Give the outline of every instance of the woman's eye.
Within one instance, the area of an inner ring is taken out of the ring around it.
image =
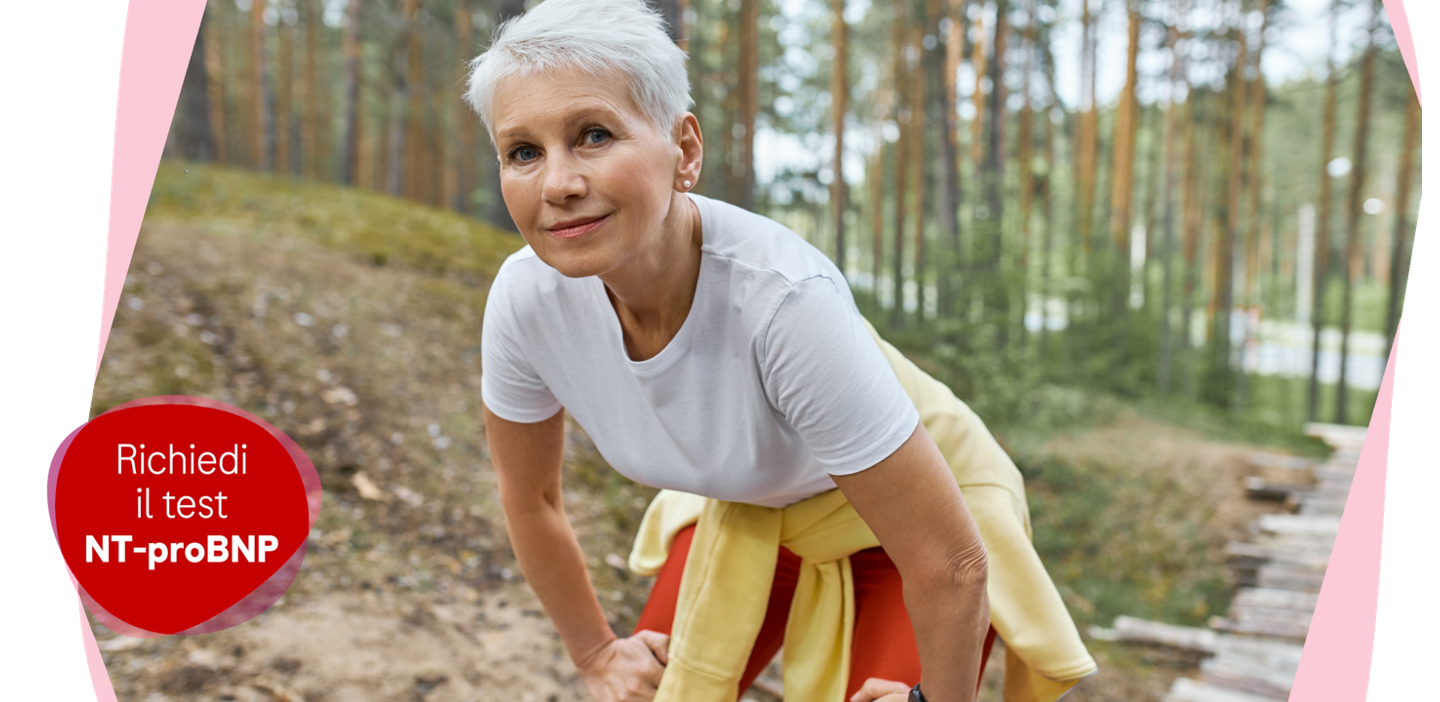
[[[588,131],[585,136],[586,143],[591,144],[598,144],[603,142],[609,138],[609,134],[605,129],[596,128]]]
[[[533,147],[525,146],[515,148],[511,153],[511,159],[517,161],[523,162],[531,160],[539,155]]]

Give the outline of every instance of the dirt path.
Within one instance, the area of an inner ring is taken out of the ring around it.
[[[472,590],[462,599],[432,593],[416,596],[382,592],[333,590],[312,598],[292,598],[247,624],[216,634],[143,641],[111,638],[101,644],[120,700],[208,700],[318,702],[460,702],[502,699],[523,702],[578,702],[588,699],[570,661],[527,587],[514,583],[480,598]]]

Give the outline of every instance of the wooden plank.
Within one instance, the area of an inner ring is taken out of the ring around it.
[[[1300,498],[1313,491],[1313,486],[1305,484],[1291,483],[1271,483],[1258,476],[1250,476],[1245,480],[1247,495],[1250,499],[1273,501],[1283,501],[1293,496]]]
[[[1363,445],[1367,427],[1318,423],[1307,423],[1304,427],[1304,431],[1308,435],[1317,437],[1338,449],[1357,448]]]
[[[1301,503],[1296,514],[1303,516],[1328,517],[1335,518],[1342,517],[1346,501],[1342,500],[1309,500]]]
[[[1218,687],[1186,678],[1177,678],[1163,702],[1283,702],[1287,699],[1283,696],[1265,696]]]
[[[1292,534],[1323,535],[1332,537],[1338,532],[1340,520],[1334,518],[1314,517],[1280,514],[1262,515],[1258,521],[1258,526],[1261,531],[1277,534]]]
[[[1266,588],[1287,589],[1308,592],[1318,593],[1323,581],[1323,573],[1278,566],[1263,566],[1256,573],[1255,586]]]
[[[1265,605],[1231,604],[1230,619],[1245,620],[1284,620],[1294,622],[1304,627],[1308,627],[1313,611],[1312,609],[1306,609],[1270,606]]]
[[[1242,618],[1237,620],[1231,619],[1223,620],[1217,628],[1236,634],[1244,634],[1282,639],[1291,639],[1303,642],[1308,634],[1309,625],[1307,617],[1305,622],[1295,621],[1284,619],[1260,618]]]
[[[1232,604],[1239,605],[1281,607],[1313,611],[1318,601],[1318,595],[1314,593],[1307,593],[1284,590],[1259,588],[1243,588],[1238,591],[1232,600]]]
[[[1219,635],[1213,630],[1200,628],[1179,626],[1122,615],[1115,618],[1114,629],[1117,640],[1158,645],[1162,645],[1180,649],[1210,653],[1216,652],[1219,642]]]
[[[1324,569],[1328,563],[1328,549],[1320,550],[1276,543],[1264,544],[1245,542],[1228,542],[1225,548],[1226,559],[1238,567],[1257,567],[1268,562],[1290,563],[1306,567]]]
[[[1235,655],[1251,658],[1262,662],[1269,667],[1298,667],[1303,649],[1299,644],[1245,636],[1223,635],[1218,640],[1217,653],[1221,655]]]
[[[1322,534],[1260,534],[1253,542],[1275,552],[1283,552],[1299,554],[1305,554],[1322,557],[1327,559],[1333,548],[1334,536]]]
[[[1348,463],[1342,464],[1327,464],[1314,467],[1312,472],[1316,479],[1322,483],[1333,482],[1346,487],[1352,482],[1356,468],[1356,464]]]
[[[1221,687],[1230,688],[1261,695],[1285,698],[1291,690],[1296,672],[1296,668],[1278,669],[1258,664],[1253,661],[1237,657],[1217,657],[1202,661],[1200,668],[1206,682]]]

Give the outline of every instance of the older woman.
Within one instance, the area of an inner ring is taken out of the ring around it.
[[[596,701],[735,700],[784,641],[787,691],[798,699],[960,702],[973,699],[992,635],[986,546],[957,481],[961,469],[936,447],[898,374],[905,363],[866,328],[840,272],[817,250],[773,220],[689,192],[702,173],[702,135],[690,105],[683,53],[668,39],[660,19],[639,0],[548,0],[499,29],[489,50],[473,62],[468,95],[497,148],[504,201],[528,245],[505,262],[493,283],[484,313],[482,394],[487,435],[515,555]],[[603,615],[561,504],[563,410],[569,410],[613,468],[637,482],[667,489],[648,513],[631,564],[659,575],[635,636],[617,639]],[[1081,647],[1082,660],[1078,677],[1094,669]]]

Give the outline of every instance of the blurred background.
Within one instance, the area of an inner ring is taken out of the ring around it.
[[[652,0],[685,50],[708,157],[697,191],[779,219],[837,261],[877,329],[979,411],[1025,472],[1038,549],[1084,634],[1122,614],[1197,627],[1236,617],[1231,598],[1256,575],[1236,567],[1234,544],[1252,538],[1261,515],[1299,510],[1294,501],[1256,501],[1255,481],[1303,483],[1293,466],[1326,461],[1332,448],[1303,432],[1307,422],[1367,423],[1398,318],[1419,194],[1419,107],[1380,2],[1360,0]],[[96,628],[121,699],[346,700],[586,699],[508,549],[479,416],[479,327],[487,286],[501,260],[521,246],[499,194],[495,156],[479,122],[461,100],[466,62],[482,52],[497,24],[525,10],[522,0],[209,0],[95,391],[94,413],[147,394],[211,396],[260,414],[297,439],[317,464],[327,493],[302,576],[280,604],[256,621],[220,634],[135,642]],[[611,622],[627,635],[649,588],[622,567],[650,490],[614,475],[572,424],[565,498]],[[1199,658],[1182,647],[1138,647],[1091,638],[1103,672],[1071,694],[1078,700],[1162,700],[1177,677],[1196,674]],[[996,655],[985,694],[999,700]]]
[[[1418,192],[1418,106],[1380,4],[1321,0],[1048,0],[867,2],[866,1],[658,2],[690,56],[691,81],[709,157],[698,191],[779,218],[836,259],[881,322],[931,342],[953,381],[986,398],[988,413],[1028,414],[1022,395],[1044,382],[1080,383],[1130,395],[1176,395],[1275,422],[1366,423],[1397,319]],[[497,23],[522,11],[524,3],[463,0],[210,2],[177,116],[168,155],[354,186],[452,210],[509,229],[489,141],[461,98],[465,63],[482,51]],[[1008,370],[990,386],[979,368],[993,357]]]

